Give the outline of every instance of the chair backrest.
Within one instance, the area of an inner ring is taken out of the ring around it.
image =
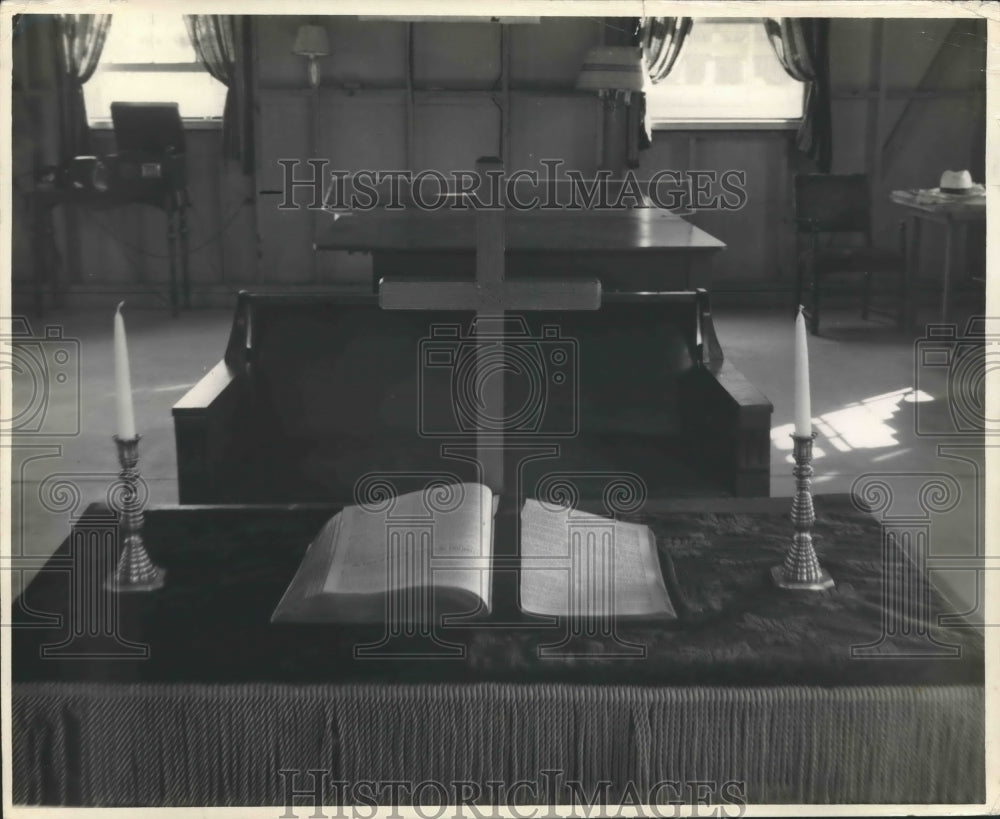
[[[861,232],[868,234],[870,230],[870,191],[867,174],[800,174],[795,177],[795,215],[797,228],[801,232],[820,232],[824,233]]]

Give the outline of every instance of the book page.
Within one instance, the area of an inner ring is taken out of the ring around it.
[[[377,511],[354,506],[343,509],[339,527],[323,534],[334,538],[332,559],[321,590],[327,593],[369,594],[404,588],[437,585],[466,589],[482,598],[489,605],[494,500],[490,488],[468,482],[450,488],[457,493],[451,499],[433,495],[438,489],[425,490],[398,496],[391,508]]]
[[[657,557],[655,539],[647,526],[623,522],[565,508],[554,508],[529,499],[525,502],[521,516],[521,554],[520,597],[522,610],[537,614],[586,617],[597,616],[676,616],[665,586]]]

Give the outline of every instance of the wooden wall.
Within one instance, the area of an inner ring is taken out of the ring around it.
[[[575,78],[588,48],[605,36],[599,19],[548,20],[539,24],[504,26],[487,24],[378,22],[324,18],[331,40],[331,56],[320,60],[322,84],[316,92],[304,88],[305,61],[288,52],[300,19],[274,16],[258,27],[260,102],[260,189],[281,189],[285,172],[276,159],[314,157],[328,160],[330,169],[352,172],[361,170],[434,169],[444,173],[473,169],[480,155],[502,155],[509,168],[539,168],[538,159],[556,157],[590,175],[596,168],[601,109],[596,96],[575,91]],[[326,226],[329,215],[307,211],[278,211],[276,197],[259,198],[262,277],[268,281],[306,284],[370,281],[370,264],[364,256],[311,252],[312,237]],[[303,189],[296,200],[303,205],[311,201],[312,193]],[[303,165],[298,173],[309,178],[313,170]]]
[[[572,88],[583,56],[591,45],[627,36],[623,20],[548,19],[537,25],[378,22],[329,17],[319,18],[330,34],[332,55],[321,60],[323,83],[316,93],[307,88],[305,60],[289,53],[300,17],[262,17],[257,27],[258,103],[258,179],[244,178],[233,163],[221,160],[218,130],[193,130],[188,134],[192,202],[192,271],[196,304],[227,304],[240,287],[321,285],[365,281],[369,267],[365,256],[330,253],[318,260],[310,246],[328,216],[307,211],[279,212],[277,198],[256,191],[281,188],[280,159],[326,158],[336,169],[470,169],[478,155],[500,152],[511,168],[536,168],[541,158],[562,158],[566,167],[592,174],[599,163],[602,115],[597,99]],[[978,182],[983,177],[985,24],[981,21],[837,19],[831,25],[835,171],[868,171],[876,181],[876,236],[889,242],[900,214],[886,200],[889,189],[935,185],[942,169],[970,168]],[[655,131],[652,147],[641,155],[640,174],[647,175],[660,168],[746,171],[749,201],[740,212],[700,213],[691,219],[730,245],[716,266],[716,289],[786,297],[792,277],[791,182],[794,173],[812,168],[793,148],[793,131]],[[161,213],[138,210],[78,215],[68,226],[66,275],[75,293],[105,302],[131,291],[167,292],[166,244]],[[23,209],[15,209],[15,293],[24,294],[32,268]],[[930,277],[941,256],[940,237],[926,235],[922,271]],[[97,150],[112,150],[113,137],[107,131],[95,133]],[[971,238],[974,250],[983,244],[982,234]]]
[[[727,243],[727,250],[716,258],[713,270],[713,289],[746,292],[787,288],[793,268],[793,249],[791,181],[795,169],[809,170],[809,163],[792,149],[794,132],[787,130],[663,130],[654,132],[652,147],[641,155],[641,169],[646,176],[664,168],[679,170],[692,169],[719,172],[733,169],[746,173],[746,205],[738,211],[702,211],[686,218]]]

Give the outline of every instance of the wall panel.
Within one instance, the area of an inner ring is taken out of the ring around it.
[[[318,156],[329,160],[331,169],[355,172],[364,169],[393,169],[406,167],[406,105],[404,91],[388,91],[366,94],[346,94],[342,92],[321,90]]]
[[[595,174],[598,163],[598,142],[595,137],[601,126],[601,106],[595,96],[560,96],[544,94],[514,93],[511,107],[512,127],[510,163],[514,169],[545,170],[539,163],[543,159],[561,159],[565,163],[560,170],[577,169],[586,174]]]
[[[599,43],[602,36],[601,20],[588,18],[571,18],[555,19],[549,18],[536,25],[518,25],[510,27],[511,41],[511,79],[514,84],[574,87],[587,50],[592,46]]]
[[[309,189],[297,189],[293,201],[301,207],[295,210],[278,210],[282,196],[259,196],[257,218],[260,234],[260,280],[266,283],[309,283],[315,279],[315,264],[312,243],[314,228],[314,214],[306,208],[312,203],[313,195]],[[262,91],[260,97],[258,188],[262,190],[281,190],[283,186],[283,170],[276,162],[276,158],[308,158],[311,154],[310,144],[314,123],[308,94],[295,94],[278,91]],[[309,178],[312,168],[302,167],[297,170],[297,178]]]
[[[415,127],[414,172],[433,169],[448,175],[453,171],[474,169],[477,158],[487,155],[498,155],[500,151],[500,110],[491,98],[480,96],[449,96],[418,96],[414,114]],[[434,186],[427,189],[433,193]]]
[[[406,71],[405,50],[406,27],[404,23],[391,21],[383,22],[361,21],[347,17],[341,18],[321,18],[328,31],[331,45],[331,55],[320,60],[324,81],[365,86],[402,86],[405,82]]]
[[[716,256],[713,267],[713,282],[722,289],[736,290],[786,287],[794,264],[794,237],[791,224],[791,184],[789,170],[789,144],[793,135],[786,131],[678,131],[663,130],[654,132],[652,147],[640,155],[640,175],[647,179],[660,170],[671,170],[683,173],[689,170],[702,170],[720,175],[729,169],[746,173],[747,203],[739,210],[703,210],[684,217],[727,244],[726,250]]]
[[[413,81],[419,87],[437,87],[454,89],[493,88],[499,85],[501,72],[501,26],[493,24],[465,23],[415,23],[413,27]]]

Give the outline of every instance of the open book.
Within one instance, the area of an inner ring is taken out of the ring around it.
[[[395,497],[390,508],[348,506],[328,521],[310,545],[294,577],[270,620],[275,622],[434,622],[443,614],[471,613],[481,608],[490,609],[492,538],[495,499],[489,487],[471,483],[432,488]]]
[[[442,614],[457,615],[491,610],[493,523],[498,498],[485,486],[469,483],[399,495],[383,508],[346,507],[327,522],[311,544],[272,617],[272,622],[438,622]],[[525,612],[543,615],[639,617],[675,617],[659,568],[654,538],[647,527],[529,501],[525,503],[521,519],[520,605]]]
[[[520,608],[526,612],[553,616],[676,619],[676,614],[667,592],[658,560],[655,538],[648,526],[619,521],[565,507],[555,506],[528,499],[521,512]]]

